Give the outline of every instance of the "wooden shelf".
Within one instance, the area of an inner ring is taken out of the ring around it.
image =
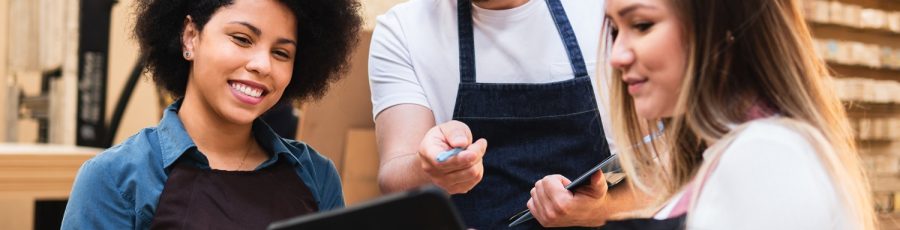
[[[839,78],[866,78],[880,80],[887,80],[900,81],[900,70],[883,68],[872,68],[864,66],[847,65],[831,62],[827,62],[828,66],[831,70],[833,76]]]
[[[900,213],[889,213],[885,214],[878,214],[879,226],[880,224],[879,229],[884,230],[900,230]]]
[[[900,176],[896,175],[870,175],[870,183],[872,187],[873,192],[879,193],[882,192],[896,192],[900,191]]]
[[[0,228],[7,229],[33,229],[34,202],[38,200],[51,199],[67,199],[77,171],[84,162],[102,150],[98,149],[56,145],[0,144],[0,208]]]
[[[888,31],[869,29],[859,29],[841,25],[831,24],[810,23],[813,37],[821,39],[832,39],[859,42],[889,47],[896,49],[900,48],[900,44],[897,41],[898,34]]]
[[[858,5],[864,8],[871,8],[878,9],[886,11],[900,11],[900,1],[894,0],[839,0],[837,1],[845,4],[849,4]]]
[[[853,101],[851,102],[844,102],[847,110],[847,114],[851,119],[856,118],[900,118],[900,104],[888,103],[881,103],[861,102]]]
[[[815,28],[820,29],[824,31],[831,30],[835,30],[839,31],[843,30],[847,31],[851,31],[857,34],[863,33],[866,34],[870,34],[873,36],[900,36],[900,32],[895,32],[887,29],[881,28],[860,28],[854,27],[838,24],[827,22],[822,22],[807,20],[807,22],[811,28]],[[853,35],[854,38],[857,35]]]

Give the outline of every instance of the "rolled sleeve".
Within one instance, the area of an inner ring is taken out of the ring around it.
[[[372,96],[373,110],[373,118],[377,116],[380,112],[392,106],[402,104],[417,104],[430,108],[425,91],[419,81],[406,43],[402,24],[398,20],[395,14],[389,13],[378,17],[376,26],[373,32],[369,55],[369,77]]]

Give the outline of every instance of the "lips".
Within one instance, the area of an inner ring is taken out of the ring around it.
[[[236,81],[229,81],[230,86],[235,90],[247,96],[254,97],[260,97],[267,92],[264,86],[256,83],[244,81],[240,81],[234,80]]]
[[[649,80],[646,78],[634,76],[624,76],[623,78],[623,82],[628,86],[628,90],[629,94],[633,95],[638,93],[643,85]]]
[[[230,87],[232,92],[237,99],[242,102],[253,105],[257,104],[262,101],[262,99],[269,92],[264,85],[250,81],[238,80],[229,80],[228,83]]]

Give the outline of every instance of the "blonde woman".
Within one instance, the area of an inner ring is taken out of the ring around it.
[[[606,16],[608,40],[602,46],[611,70],[610,87],[613,128],[617,146],[635,146],[620,150],[622,163],[633,185],[656,199],[656,204],[648,216],[653,218],[606,222],[609,229],[637,228],[644,229],[876,229],[870,193],[843,107],[832,91],[826,67],[815,55],[809,31],[803,20],[797,1],[785,0],[607,0]],[[535,215],[539,221],[548,214],[553,214],[554,199],[542,198],[557,195],[539,193],[532,197]],[[662,136],[649,144],[642,144],[644,134],[658,132],[657,121],[665,124]],[[554,191],[543,187],[549,183],[538,182],[535,191]]]

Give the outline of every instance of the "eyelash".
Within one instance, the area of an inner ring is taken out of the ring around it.
[[[236,43],[241,46],[244,47],[248,46],[252,44],[251,40],[245,37],[244,37],[237,35],[233,35],[231,36],[235,43]]]
[[[240,46],[245,47],[247,47],[252,44],[251,40],[245,37],[243,37],[239,35],[231,35],[232,39]],[[288,52],[280,51],[274,51],[272,53],[281,57],[285,59],[289,59],[290,57],[289,53]]]
[[[639,31],[644,32],[651,28],[654,24],[650,22],[639,22],[641,23],[636,23],[631,26]]]
[[[610,35],[613,40],[617,37],[619,31],[618,28],[616,28],[612,26],[608,27],[610,28]]]
[[[287,52],[281,51],[274,51],[276,52],[272,52],[276,55],[278,55],[282,57],[282,58],[289,59],[290,57],[290,56]]]
[[[654,23],[648,22],[643,22],[639,23],[634,23],[631,27],[641,32],[645,32],[649,29],[654,25]],[[616,28],[612,26],[610,26],[610,35],[613,41],[616,39],[619,31],[618,28]]]

